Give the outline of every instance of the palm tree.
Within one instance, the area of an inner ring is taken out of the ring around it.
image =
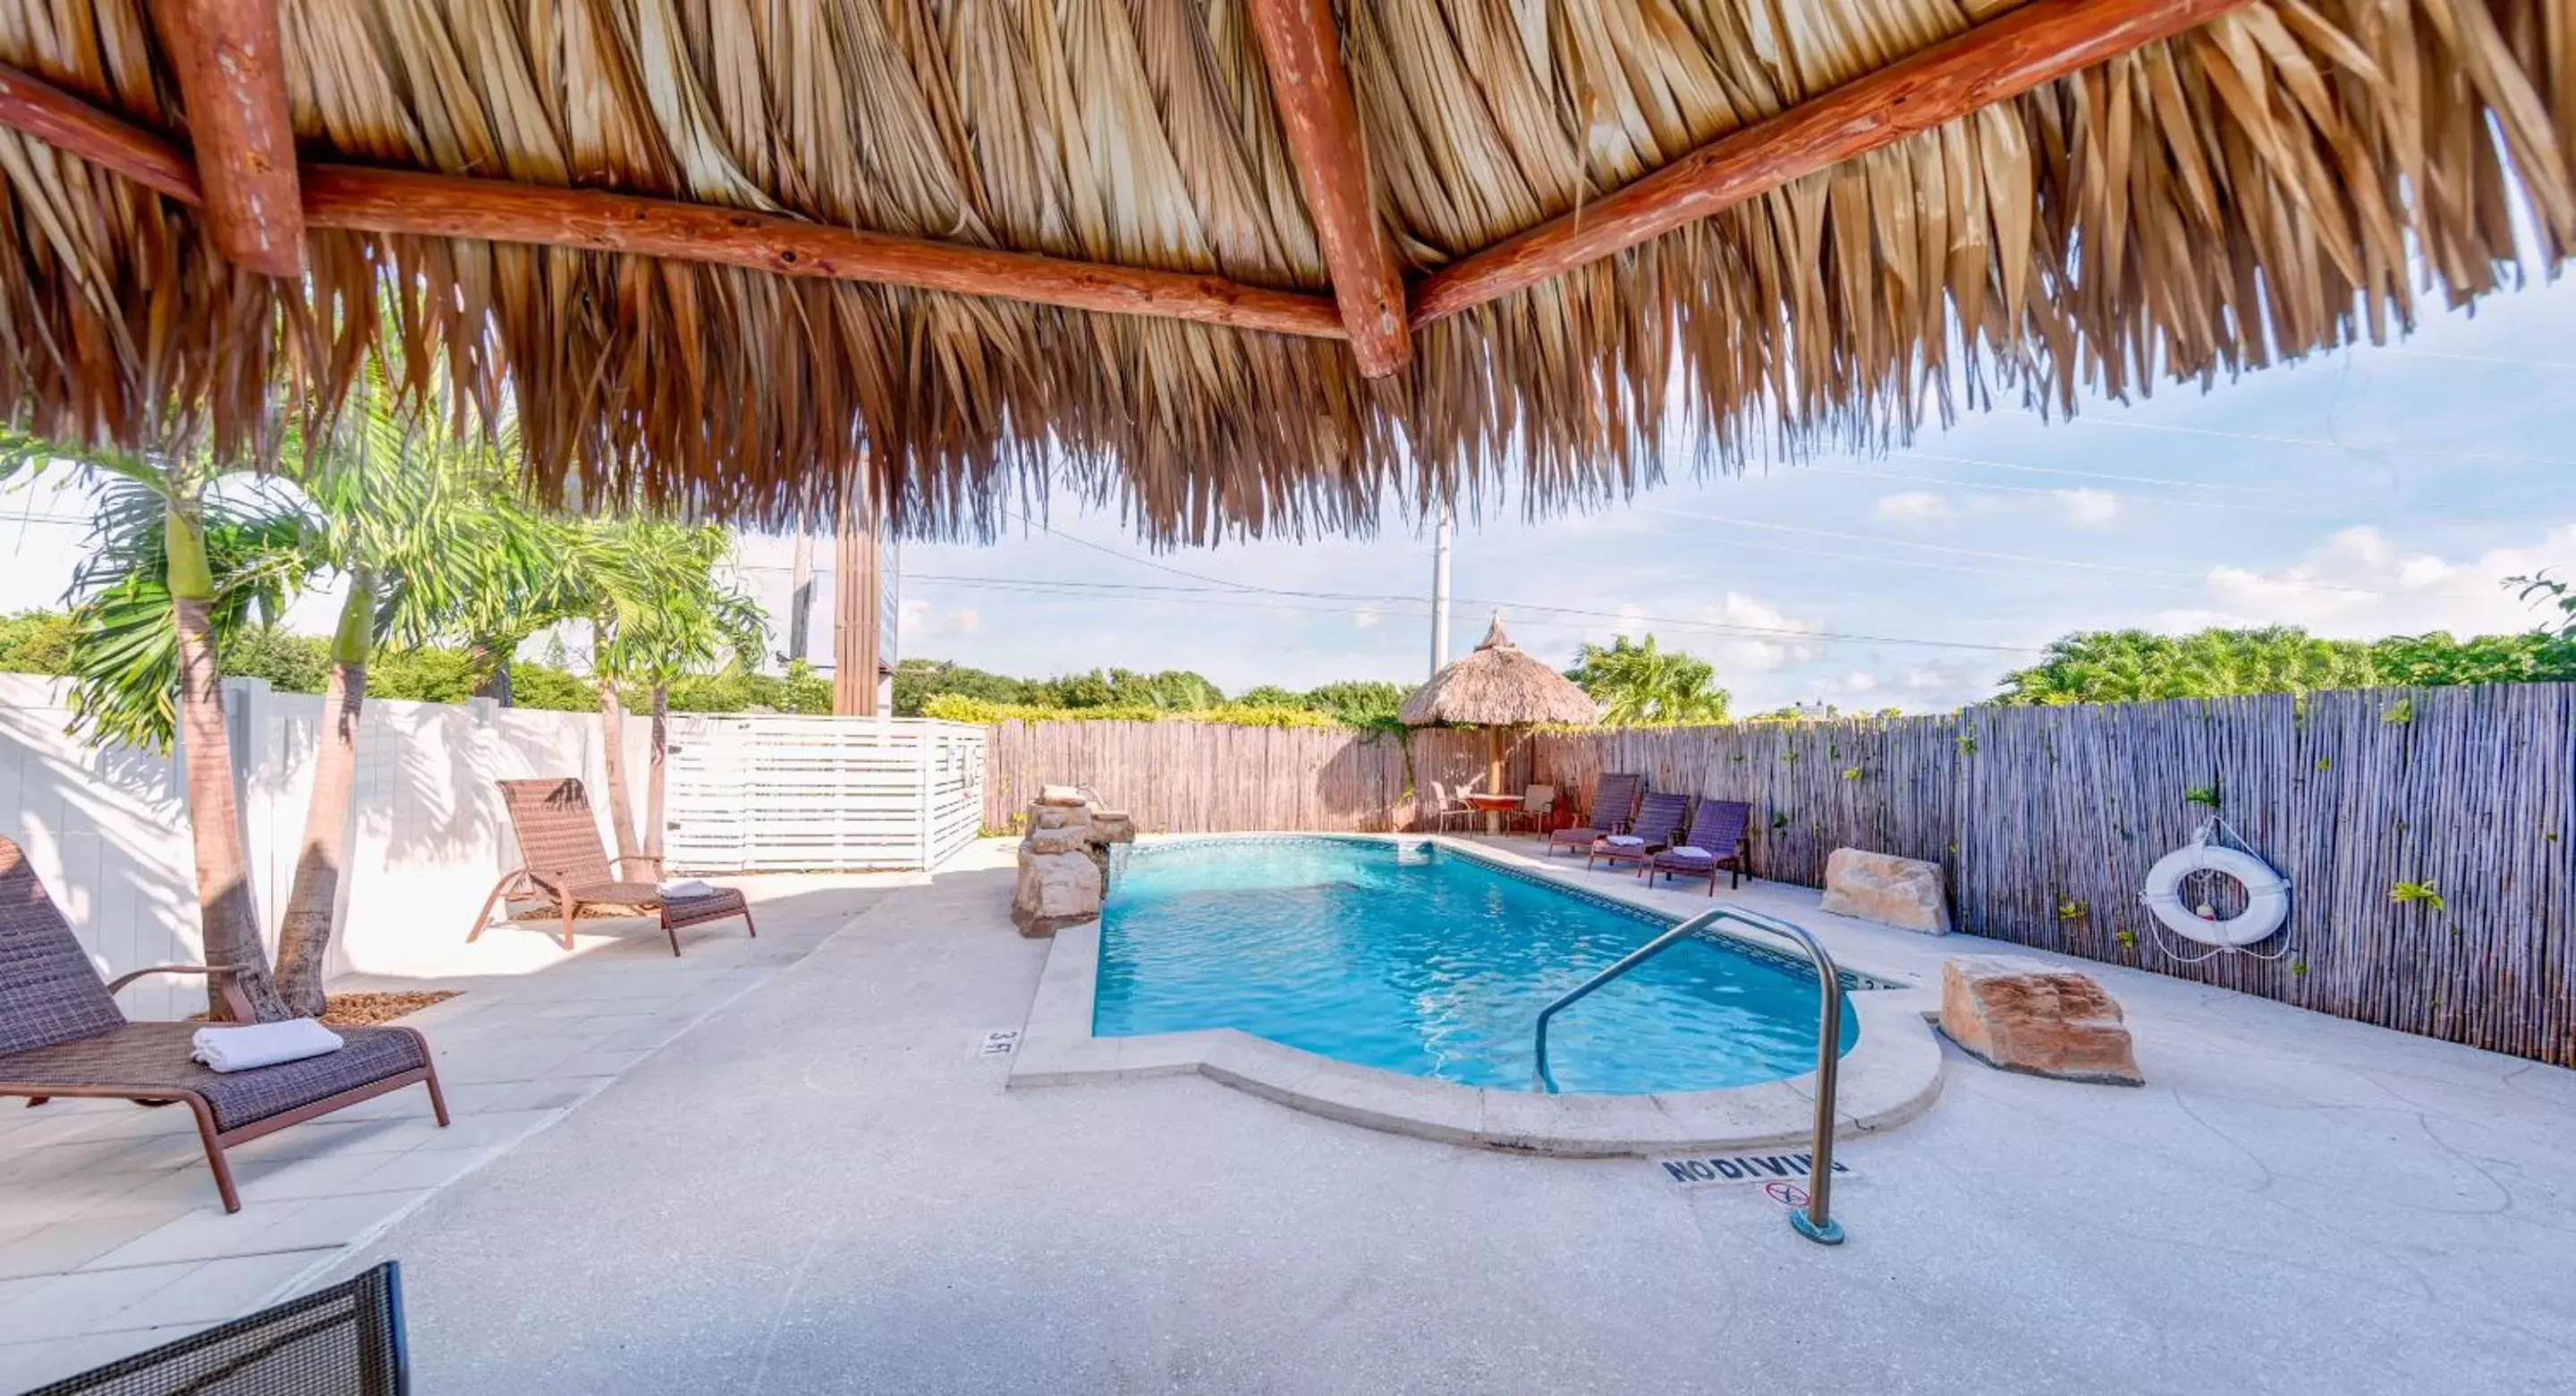
[[[600,699],[612,821],[621,856],[639,856],[661,871],[665,817],[668,686],[673,679],[717,664],[756,665],[766,650],[766,616],[750,597],[717,576],[732,547],[727,529],[639,515],[572,526],[580,544],[564,552],[587,580],[585,591],[594,599],[592,668]],[[648,689],[651,715],[645,829],[640,848],[633,839],[623,766],[621,685]]]
[[[332,640],[312,792],[290,892],[280,921],[276,979],[281,998],[299,1015],[320,1015],[326,1004],[324,977],[348,855],[358,731],[366,690],[366,666],[380,640],[423,645],[486,597],[508,597],[516,578],[540,565],[544,540],[534,516],[521,502],[504,463],[509,448],[501,440],[458,430],[435,401],[405,400],[379,360],[368,365],[348,409],[324,435],[307,443],[298,478],[312,507],[304,537],[306,557],[345,578],[347,590]]]
[[[75,631],[93,642],[76,662],[76,720],[102,739],[141,739],[165,752],[177,737],[188,799],[202,950],[209,963],[237,967],[234,979],[261,1020],[288,1015],[269,974],[247,879],[216,649],[216,631],[289,589],[283,579],[301,563],[292,551],[261,546],[268,533],[207,498],[219,467],[192,449],[132,455],[108,448],[70,448],[10,427],[0,428],[0,482],[69,462],[88,466],[114,481],[93,541],[125,549],[136,565],[120,580],[96,563],[113,553],[102,545],[74,586],[88,590]],[[218,582],[210,534],[243,566]],[[209,983],[209,1014],[228,1017],[225,1001]]]
[[[1608,648],[1584,644],[1567,675],[1603,706],[1602,722],[1609,725],[1632,725],[1725,722],[1730,694],[1714,686],[1714,665],[1686,654],[1660,650],[1652,634],[1636,644],[1619,635]]]

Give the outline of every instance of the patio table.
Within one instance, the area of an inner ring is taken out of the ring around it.
[[[1465,803],[1474,809],[1484,813],[1488,835],[1499,835],[1501,831],[1501,820],[1504,813],[1520,808],[1524,797],[1518,794],[1468,794],[1463,797]]]

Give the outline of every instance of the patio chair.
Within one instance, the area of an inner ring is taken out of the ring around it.
[[[225,1153],[228,1147],[417,1083],[425,1084],[438,1126],[450,1121],[429,1049],[420,1033],[402,1026],[337,1028],[344,1046],[322,1056],[221,1074],[190,1059],[197,1022],[129,1022],[113,999],[114,992],[150,974],[212,975],[236,1022],[254,1018],[246,996],[233,984],[234,966],[165,965],[142,969],[105,983],[15,842],[0,836],[0,1096],[26,1097],[32,1107],[55,1097],[123,1099],[149,1105],[187,1104],[227,1213],[242,1207]]]
[[[1612,867],[1644,863],[1674,843],[1689,803],[1685,796],[1667,791],[1645,794],[1631,827],[1623,834],[1606,836],[1587,852],[1587,870],[1601,862]]]
[[[1625,832],[1634,813],[1644,785],[1643,776],[1627,773],[1604,773],[1598,778],[1589,817],[1582,826],[1554,831],[1548,838],[1547,852],[1551,855],[1560,847],[1586,852],[1602,838]]]
[[[1479,813],[1462,799],[1463,791],[1453,792],[1442,782],[1432,781],[1428,783],[1432,796],[1432,807],[1429,814],[1433,832],[1445,832],[1454,820],[1472,821]]]
[[[1504,823],[1507,829],[1517,821],[1526,821],[1532,833],[1545,833],[1547,822],[1554,816],[1557,791],[1553,785],[1533,784],[1524,789],[1521,805],[1505,814]]]
[[[1730,871],[1730,890],[1739,886],[1744,870],[1751,805],[1743,801],[1699,800],[1684,841],[1653,855],[1640,870],[1641,877],[1693,877],[1706,875],[1709,895],[1715,896],[1717,872],[1722,868]]]
[[[226,1396],[400,1396],[411,1389],[397,1263],[389,1259],[352,1278],[38,1388],[27,1396],[160,1396],[166,1393],[222,1393]]]
[[[739,916],[752,936],[757,933],[745,899],[739,890],[718,887],[704,896],[667,897],[656,881],[622,881],[615,877],[582,783],[573,777],[497,781],[508,809],[523,865],[504,875],[491,892],[468,937],[469,944],[489,928],[494,907],[515,896],[543,896],[559,913],[561,944],[573,949],[573,924],[582,907],[614,904],[656,912],[676,958],[681,953],[678,929]]]

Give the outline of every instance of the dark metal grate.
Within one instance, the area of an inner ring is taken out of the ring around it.
[[[405,1396],[410,1388],[401,1321],[398,1267],[390,1260],[350,1280],[29,1392],[28,1396],[344,1396]]]

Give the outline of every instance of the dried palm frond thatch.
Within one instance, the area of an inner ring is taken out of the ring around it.
[[[648,499],[747,523],[829,515],[862,466],[893,524],[913,536],[979,536],[1055,488],[1118,506],[1154,541],[1368,529],[1383,509],[1515,494],[1534,513],[1625,496],[1677,464],[1703,471],[1830,446],[1877,446],[1994,394],[2065,412],[2083,390],[2125,397],[2406,330],[2422,295],[2463,301],[2576,254],[2576,20],[2563,0],[2259,0],[2208,25],[1798,182],[1574,273],[1423,328],[1405,374],[1363,381],[1341,343],[595,252],[317,230],[304,286],[281,288],[220,263],[190,210],[30,139],[0,130],[0,414],[50,432],[158,449],[202,436],[230,453],[265,450],[275,385],[342,389],[379,332],[417,374],[450,373],[486,411],[516,410],[532,480],[552,495]],[[944,241],[1228,276],[1256,286],[1320,290],[1326,278],[1243,0],[548,0],[298,0],[281,6],[293,116],[305,157],[675,197]],[[1409,267],[1438,268],[1637,179],[1701,144],[2015,8],[2005,0],[1341,0],[1342,37],[1384,219]],[[23,0],[0,8],[0,59],[158,131],[186,132],[143,0]]]
[[[1449,724],[1502,727],[1544,724],[1588,725],[1599,720],[1600,707],[1582,688],[1541,661],[1521,651],[1507,635],[1499,615],[1494,616],[1485,639],[1468,655],[1447,665],[1402,703],[1398,719],[1409,727]]]

